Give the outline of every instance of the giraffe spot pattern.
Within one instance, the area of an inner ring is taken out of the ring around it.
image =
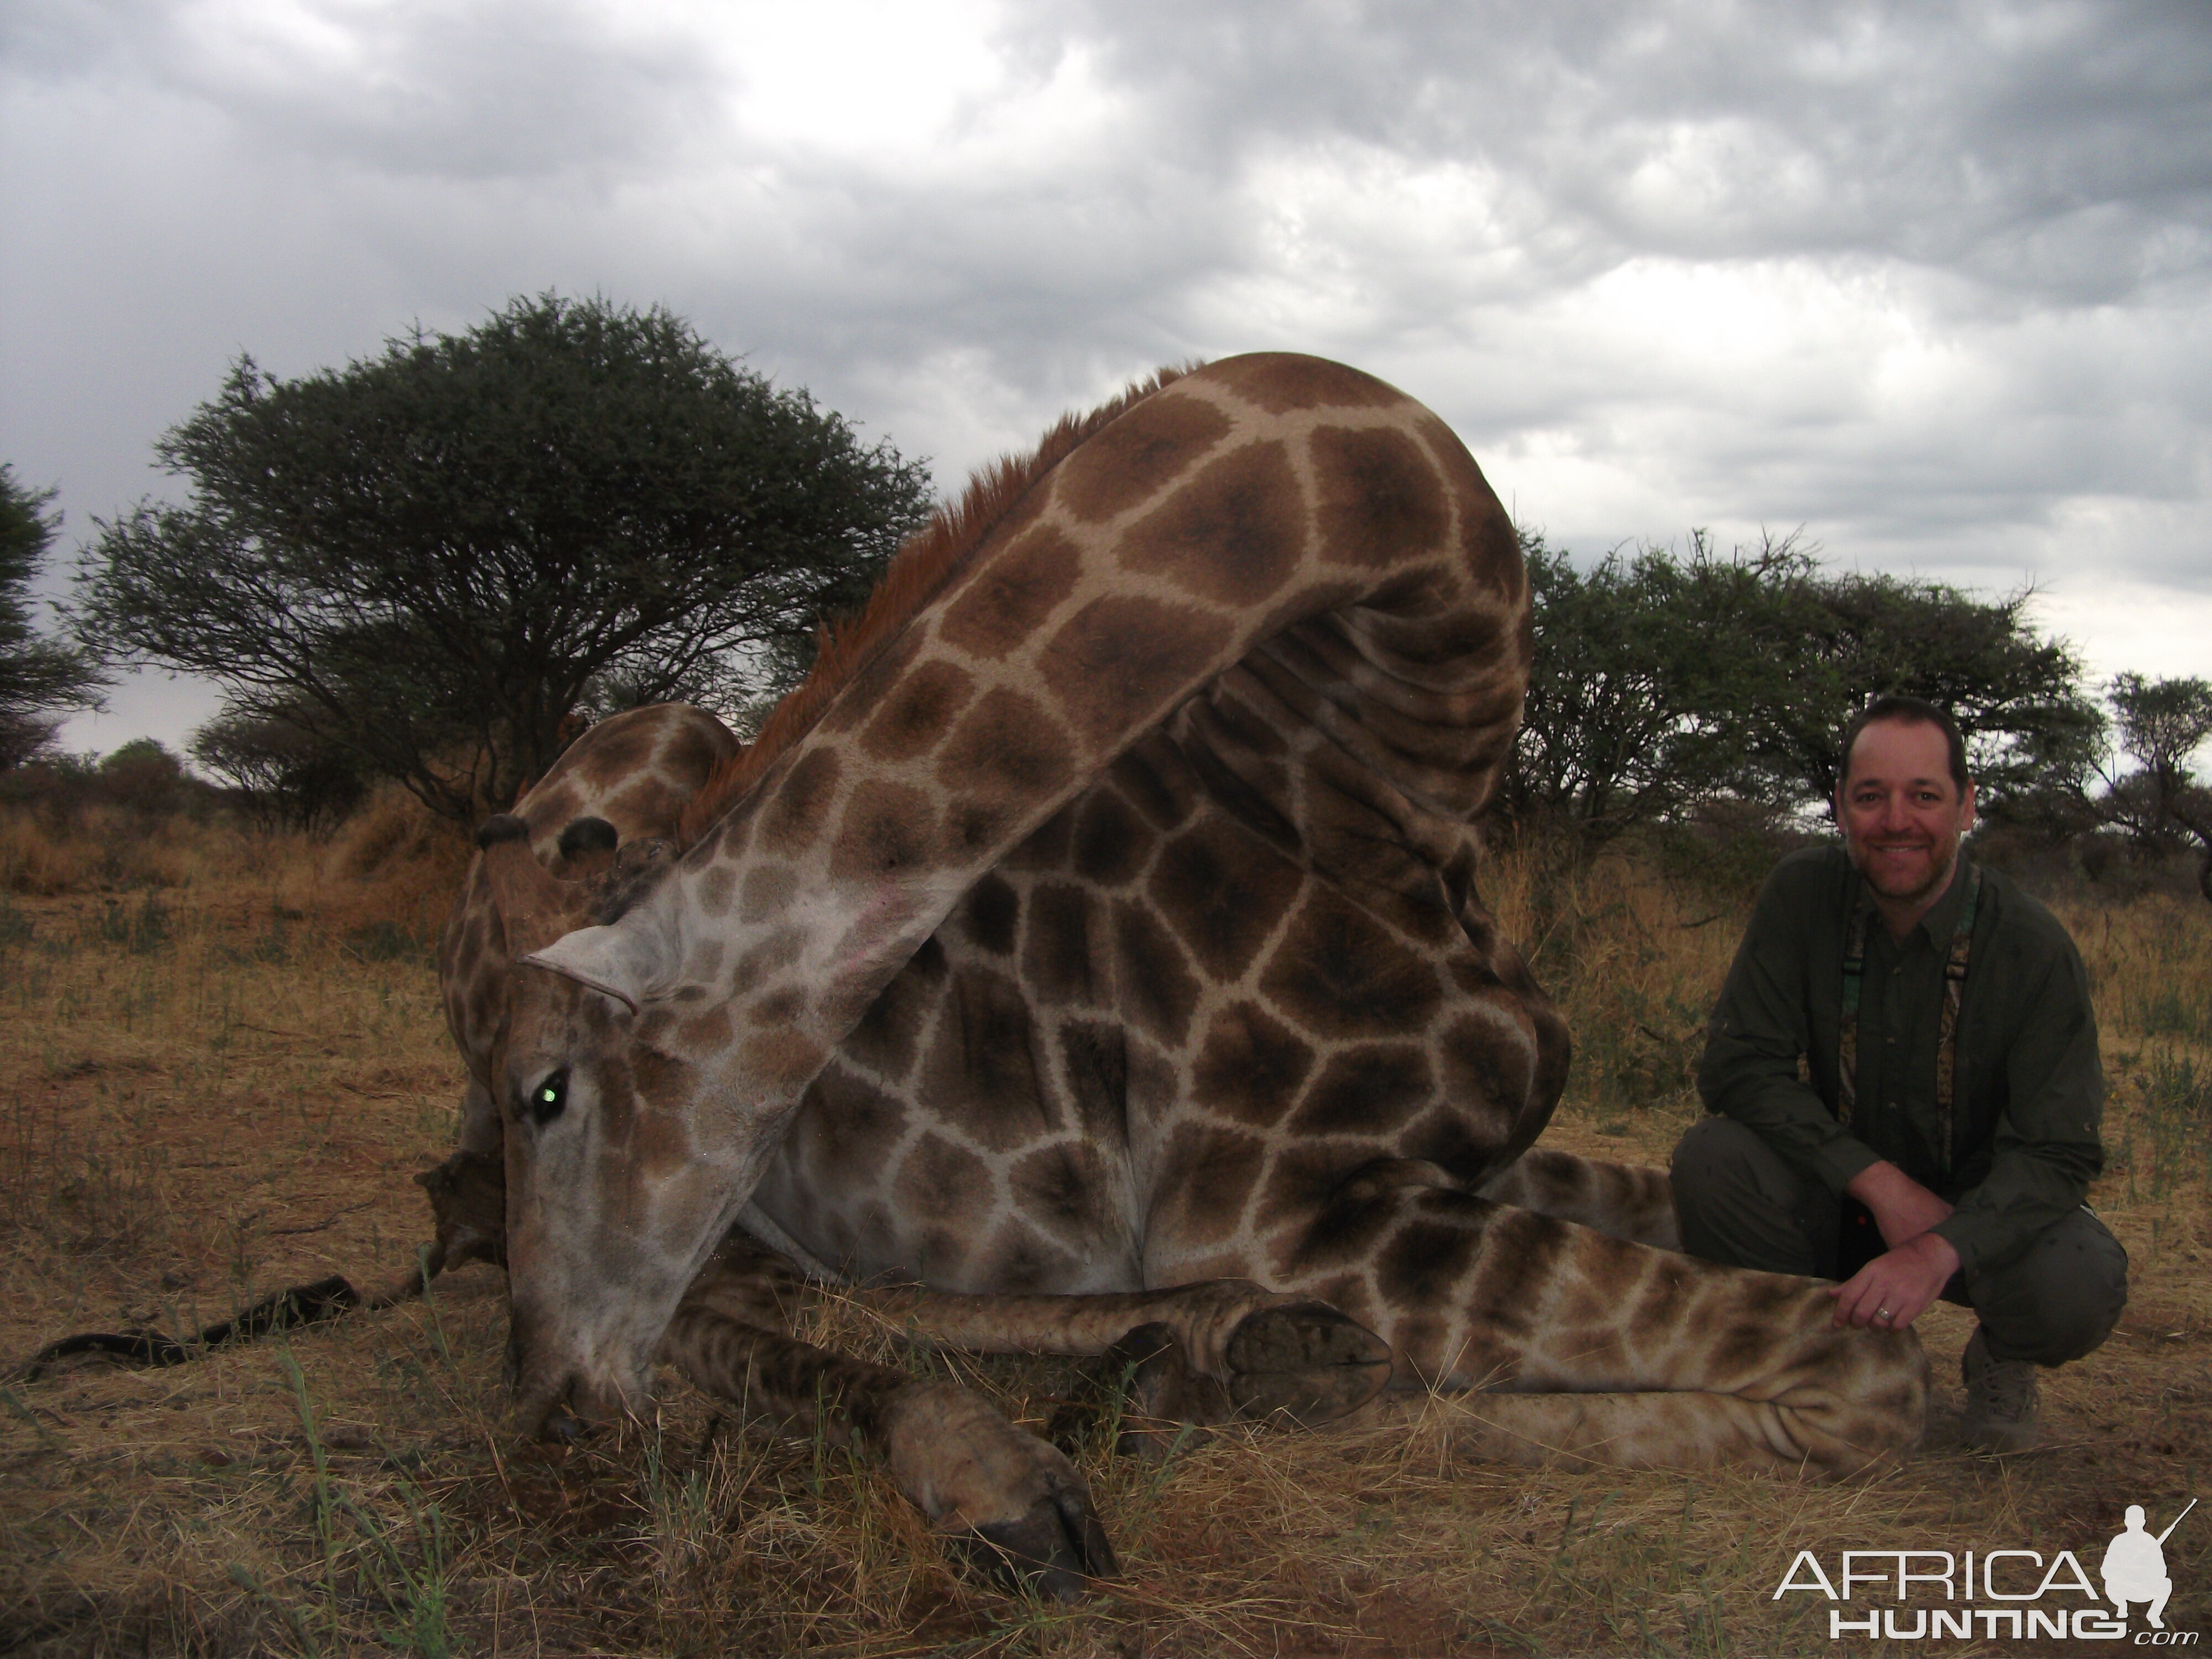
[[[990,954],[1002,957],[1012,954],[1017,940],[1020,915],[1020,896],[1014,887],[1004,876],[994,872],[981,878],[957,907],[953,922],[969,942]]]
[[[972,967],[957,973],[918,1085],[924,1097],[978,1144],[994,1152],[1013,1151],[1056,1127],[1038,1084],[1028,1000],[1017,983],[1006,975]]]
[[[1218,983],[1239,980],[1299,895],[1305,878],[1297,866],[1218,814],[1207,814],[1162,848],[1147,888],[1150,897],[1207,975]]]
[[[1330,1058],[1307,1092],[1288,1126],[1295,1133],[1325,1135],[1352,1133],[1385,1134],[1398,1128],[1433,1098],[1434,1084],[1427,1058],[1421,1049],[1408,1043],[1368,1044]]]
[[[1425,551],[1440,546],[1449,528],[1449,513],[1437,489],[1434,468],[1420,447],[1401,430],[1378,428],[1325,428],[1314,434],[1310,450],[1319,489],[1318,516],[1322,549],[1334,562],[1379,569],[1399,562],[1409,550]]]
[[[1171,1050],[1182,1047],[1201,988],[1175,940],[1151,909],[1125,900],[1113,905],[1116,969],[1121,1005],[1140,1030],[1149,1033]]]
[[[1018,537],[985,565],[945,611],[937,626],[939,638],[972,658],[995,661],[1034,635],[1073,591],[1081,562],[1080,551],[1060,529],[1041,524]]]
[[[1070,777],[1073,765],[1066,742],[1054,718],[1032,697],[1003,687],[988,693],[963,720],[938,763],[937,775],[945,788],[959,796],[983,795],[1018,801],[1049,798],[1061,788]]]
[[[1223,1009],[1212,1021],[1194,1068],[1192,1091],[1195,1101],[1212,1112],[1257,1126],[1271,1125],[1282,1118],[1315,1065],[1315,1048],[1286,1025],[1252,1002],[1240,1001]]]
[[[896,760],[928,753],[945,735],[969,698],[975,683],[973,674],[952,663],[937,661],[922,663],[894,686],[882,708],[861,731],[860,746],[873,757]]]
[[[1266,1165],[1267,1143],[1257,1135],[1230,1127],[1186,1122],[1176,1127],[1158,1160],[1164,1175],[1157,1188],[1146,1232],[1176,1249],[1208,1248],[1225,1242],[1241,1231],[1245,1206]]]
[[[1285,353],[1255,353],[1215,364],[1208,370],[1211,380],[1233,391],[1242,399],[1270,414],[1329,408],[1358,410],[1388,408],[1410,402],[1402,392],[1372,376],[1346,366]]]
[[[1327,1037],[1355,1038],[1377,1030],[1415,1030],[1427,1024],[1443,996],[1437,975],[1428,962],[1395,939],[1372,918],[1328,888],[1315,886],[1291,924],[1289,936],[1261,976],[1261,988],[1294,1025]]]
[[[1166,713],[1171,697],[1205,664],[1223,655],[1231,635],[1228,620],[1146,597],[1109,594],[1083,605],[1046,645],[1041,660],[1042,674],[1088,755],[1102,757],[1127,732],[1152,724]]]
[[[1170,392],[1144,400],[1097,434],[1058,471],[1052,494],[1054,505],[1079,521],[1097,522],[1120,514],[1133,497],[1139,499],[1159,491],[1231,434],[1232,424],[1225,413],[1207,400]]]
[[[1141,574],[1163,577],[1196,596],[1218,605],[1249,609],[1260,607],[1285,586],[1301,560],[1306,529],[1304,506],[1286,448],[1280,441],[1249,445],[1209,462],[1158,512],[1133,526],[1120,544],[1121,567]]]
[[[763,816],[760,831],[764,849],[788,859],[807,853],[825,835],[843,766],[835,750],[817,747],[801,756],[775,789]]]
[[[1027,934],[1021,957],[1024,977],[1047,1006],[1087,1007],[1103,1006],[1109,991],[1097,975],[1097,951],[1093,940],[1103,943],[1097,931],[1097,901],[1086,889],[1067,883],[1045,883],[1033,888],[1030,901]]]
[[[847,800],[830,852],[828,872],[835,883],[868,884],[929,866],[935,857],[935,802],[930,795],[916,787],[879,777],[864,779],[854,788]]]
[[[1111,790],[1089,791],[1073,815],[1070,857],[1075,875],[1100,888],[1121,886],[1138,874],[1153,837],[1125,802]]]

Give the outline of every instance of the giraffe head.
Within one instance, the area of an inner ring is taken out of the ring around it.
[[[614,848],[612,830],[597,819],[570,826],[562,842],[575,879],[558,879],[532,856],[518,820],[494,818],[479,836],[514,968],[490,1058],[491,1086],[504,1122],[507,1248],[513,1311],[509,1357],[519,1411],[526,1429],[542,1431],[635,1411],[648,1392],[647,1369],[660,1332],[696,1267],[698,1240],[719,1237],[726,1193],[691,1145],[693,1068],[639,1034],[665,1036],[665,1000],[655,990],[669,976],[658,893],[674,855],[672,842],[652,837]]]

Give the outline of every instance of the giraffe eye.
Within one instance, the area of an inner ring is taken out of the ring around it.
[[[565,1109],[569,1074],[565,1067],[556,1071],[544,1079],[532,1093],[529,1098],[529,1112],[534,1122],[541,1127],[559,1117]]]

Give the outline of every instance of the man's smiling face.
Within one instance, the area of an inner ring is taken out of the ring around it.
[[[1846,778],[1838,793],[1838,814],[1850,857],[1887,910],[1908,911],[1914,921],[1943,892],[1954,868],[1961,839],[1974,821],[1974,788],[1970,781],[1962,791],[1951,775],[1948,742],[1941,726],[1924,721],[1878,719],[1862,730],[1847,760]]]

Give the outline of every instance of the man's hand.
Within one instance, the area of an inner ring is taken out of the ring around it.
[[[1845,1191],[1871,1211],[1885,1244],[1893,1249],[1923,1233],[1954,1212],[1954,1206],[1912,1179],[1893,1164],[1883,1160],[1868,1166],[1846,1184]]]
[[[1899,1330],[1905,1328],[1937,1298],[1960,1264],[1957,1250],[1939,1234],[1925,1232],[1872,1261],[1849,1281],[1827,1291],[1836,1301],[1832,1324]]]

